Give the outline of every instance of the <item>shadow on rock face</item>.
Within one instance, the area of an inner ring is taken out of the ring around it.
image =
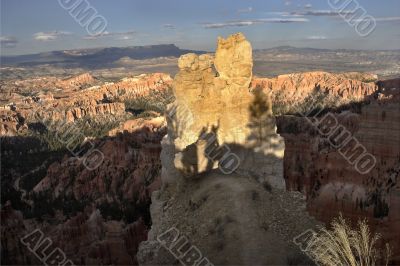
[[[180,71],[174,79],[174,90],[177,108],[173,118],[168,120],[169,128],[164,147],[169,151],[162,155],[164,183],[163,189],[153,194],[151,211],[153,222],[148,241],[142,243],[138,253],[139,263],[143,265],[160,265],[164,263],[175,264],[177,259],[186,259],[183,250],[187,250],[190,246],[195,247],[198,253],[194,254],[199,262],[206,259],[215,265],[298,265],[310,262],[292,242],[293,238],[316,225],[315,221],[306,214],[304,201],[284,191],[283,166],[282,162],[284,145],[282,139],[275,132],[275,122],[272,115],[271,100],[259,89],[253,94],[250,90],[253,63],[251,45],[242,34],[235,34],[226,39],[219,39],[214,63],[217,74],[213,73],[211,56],[204,57],[191,54],[181,57],[179,61]],[[180,233],[173,242],[161,247],[159,236],[172,231]],[[188,245],[182,244],[183,239],[187,239]]]

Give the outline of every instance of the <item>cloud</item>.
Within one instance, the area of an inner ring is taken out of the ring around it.
[[[291,5],[291,1],[285,1],[284,5],[285,3],[285,6],[290,6]]]
[[[102,38],[113,37],[118,40],[129,40],[133,39],[133,35],[137,32],[133,31],[119,32],[110,32],[106,31],[104,32],[99,34],[93,35],[87,35],[83,37],[83,39],[88,40],[97,40]]]
[[[172,29],[170,30],[176,29],[176,26],[172,24],[163,24],[162,26],[166,29]]]
[[[253,11],[253,7],[250,7],[246,8],[237,10],[238,13],[251,13]]]
[[[292,15],[312,16],[334,16],[345,15],[354,14],[354,11],[341,11],[323,10],[309,10],[307,11],[296,11],[289,13]]]
[[[11,36],[0,36],[0,43],[1,47],[6,48],[13,48],[17,46],[18,42],[18,41],[15,37]]]
[[[308,3],[310,4],[306,4],[304,7],[307,9],[311,9],[312,8],[312,4]]]
[[[229,21],[221,23],[203,23],[203,27],[207,29],[212,29],[228,27],[241,27],[254,25],[258,24],[275,23],[297,23],[308,22],[309,20],[305,18],[270,18],[266,19],[245,20]]]
[[[400,22],[400,17],[373,17],[373,19],[377,22]],[[364,21],[364,19],[362,18],[360,18],[358,19],[351,20],[354,22],[357,23]],[[368,21],[370,18],[371,17],[367,17]]]
[[[379,17],[374,19],[377,21],[378,22],[400,22],[400,17]]]
[[[320,36],[317,35],[313,36],[309,36],[305,39],[310,40],[325,40],[329,39],[325,36]]]
[[[111,33],[107,31],[105,31],[103,32],[98,34],[92,35],[86,35],[82,38],[85,40],[96,40],[104,37],[111,36]]]
[[[121,40],[132,40],[133,38],[133,36],[131,35],[126,35],[119,37],[116,39]]]
[[[204,28],[209,29],[221,28],[228,27],[236,27],[249,26],[255,24],[253,21],[235,21],[237,22],[233,22],[215,23],[205,23],[203,24]]]
[[[254,20],[255,22],[262,23],[295,23],[308,22],[309,20],[305,18],[268,18],[266,19],[260,19]]]
[[[35,40],[42,41],[50,41],[58,39],[58,38],[64,36],[72,34],[70,32],[60,31],[53,31],[51,32],[40,32],[36,33],[33,35]]]
[[[294,17],[304,17],[304,15],[295,13],[285,12],[267,12],[267,14],[281,16],[285,17],[289,17],[293,18]]]

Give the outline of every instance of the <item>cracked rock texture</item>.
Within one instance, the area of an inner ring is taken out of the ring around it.
[[[217,134],[219,143],[237,143],[244,144],[249,134],[247,127],[249,120],[248,108],[252,100],[252,95],[248,89],[252,78],[252,47],[242,34],[235,34],[226,39],[219,38],[215,58],[207,54],[202,55],[188,54],[181,57],[178,63],[180,71],[175,78],[173,84],[176,101],[175,106],[179,106],[171,124],[175,137],[174,143],[177,149],[182,150],[197,140],[204,129],[208,130],[213,126],[217,127]]]

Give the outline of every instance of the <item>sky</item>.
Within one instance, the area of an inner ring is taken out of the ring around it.
[[[113,46],[118,47],[163,44],[176,44],[179,48],[210,51],[215,50],[217,36],[225,36],[237,32],[243,32],[256,49],[286,46],[338,49],[400,49],[400,0],[203,0],[199,1],[189,0],[0,0],[1,14],[1,55],[18,55],[52,51]],[[363,16],[357,16],[350,25],[347,17],[358,14],[361,10],[368,21],[375,20],[376,26],[368,36],[361,36],[356,29],[362,27]],[[90,9],[92,13],[86,19],[78,18],[79,8],[73,10],[76,6]],[[333,3],[349,1],[349,7],[343,10],[337,9]],[[88,30],[87,23],[92,23],[92,28]],[[354,8],[358,3],[359,9]]]

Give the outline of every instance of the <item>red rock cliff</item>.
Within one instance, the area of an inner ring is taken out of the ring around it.
[[[308,96],[317,89],[330,95],[335,97],[339,97],[343,99],[356,100],[363,100],[365,96],[369,95],[376,91],[377,87],[374,83],[370,83],[362,82],[373,80],[376,76],[369,74],[352,73],[348,74],[335,74],[324,72],[308,72],[306,73],[301,73],[281,75],[275,78],[254,78],[252,82],[252,87],[254,88],[258,86],[263,88],[267,92],[272,93],[273,96],[281,98],[282,99],[276,99],[286,104],[297,103],[304,100]]]

